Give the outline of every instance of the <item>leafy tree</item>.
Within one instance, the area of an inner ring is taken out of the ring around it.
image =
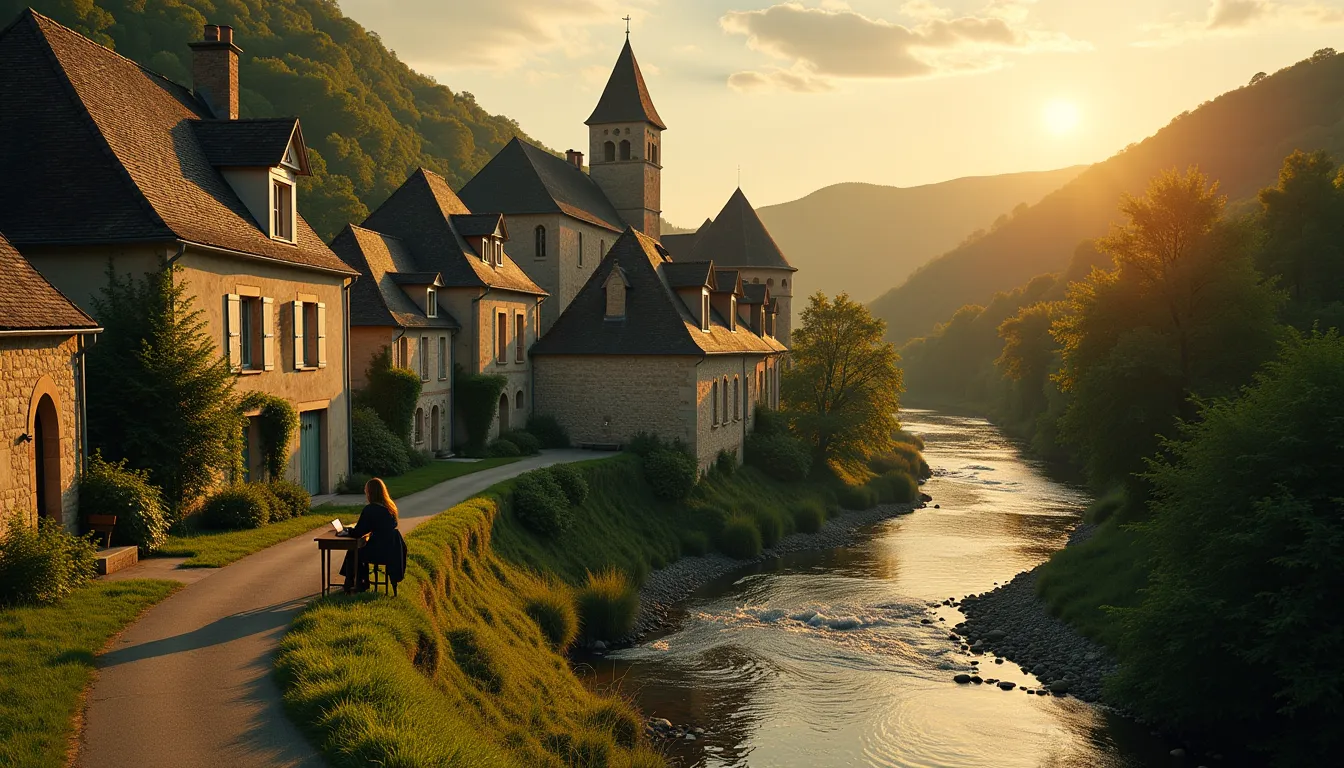
[[[1088,278],[1070,286],[1063,313],[1053,322],[1052,332],[1062,349],[1061,367],[1055,377],[1061,389],[1072,395],[1062,424],[1068,440],[1078,448],[1097,486],[1126,482],[1158,447],[1160,435],[1170,434],[1177,420],[1195,416],[1194,398],[1229,394],[1246,381],[1258,365],[1270,355],[1277,330],[1274,320],[1282,296],[1261,281],[1249,258],[1250,233],[1244,225],[1220,223],[1224,200],[1196,168],[1183,173],[1168,171],[1154,179],[1144,197],[1124,197],[1120,208],[1130,220],[1098,244],[1115,259],[1115,270],[1095,269]]]
[[[146,273],[141,279],[117,276],[109,266],[107,284],[93,301],[94,313],[105,330],[88,354],[90,439],[112,461],[125,459],[130,467],[149,471],[151,481],[163,489],[164,500],[175,515],[184,514],[217,480],[240,468],[241,436],[238,398],[233,390],[235,377],[207,329],[203,311],[196,309],[176,266]]]
[[[1341,189],[1344,178],[1327,152],[1296,152],[1285,159],[1276,186],[1264,189],[1258,195],[1263,210],[1260,217],[1265,237],[1258,258],[1259,265],[1266,274],[1278,276],[1294,305],[1291,316],[1299,325],[1309,327],[1316,318],[1315,311],[1324,305],[1344,300],[1344,193]]]
[[[390,431],[409,445],[415,411],[422,389],[422,383],[419,375],[408,369],[392,365],[390,349],[385,347],[372,358],[366,370],[366,387],[357,394],[355,404],[375,411]]]
[[[1113,691],[1132,709],[1169,725],[1243,739],[1256,737],[1281,766],[1327,763],[1344,747],[1344,731],[1337,726],[1344,711],[1344,622],[1335,606],[1344,603],[1344,586],[1339,565],[1344,559],[1344,442],[1344,339],[1334,332],[1302,336],[1295,333],[1240,398],[1212,402],[1151,467],[1152,515],[1139,529],[1153,552],[1153,571],[1141,605],[1123,612],[1122,666]]]
[[[792,337],[792,364],[785,372],[781,386],[785,408],[792,413],[797,431],[812,447],[817,461],[828,464],[842,476],[865,477],[868,457],[891,450],[893,434],[898,428],[895,416],[902,387],[902,374],[894,347],[883,339],[885,323],[872,317],[867,308],[841,293],[833,300],[819,292],[810,297]]]

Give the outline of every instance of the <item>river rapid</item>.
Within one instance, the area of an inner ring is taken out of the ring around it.
[[[1169,747],[1138,726],[1074,699],[1025,695],[986,685],[958,685],[951,680],[969,661],[948,638],[947,629],[962,619],[954,607],[930,612],[930,604],[988,590],[1037,565],[1064,544],[1088,498],[1081,489],[1056,481],[986,420],[918,410],[902,412],[903,425],[926,440],[925,455],[935,474],[923,488],[938,504],[875,525],[853,546],[789,555],[757,564],[704,587],[687,600],[683,617],[666,633],[592,663],[593,682],[632,697],[646,714],[706,731],[695,740],[668,744],[675,765],[715,767],[890,766],[904,768],[1143,768],[1172,765]],[[1011,664],[989,665],[995,677],[1033,686],[1036,682]]]

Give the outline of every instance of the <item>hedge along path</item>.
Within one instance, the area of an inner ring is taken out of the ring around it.
[[[148,768],[319,766],[324,764],[287,717],[270,671],[279,641],[300,609],[318,593],[318,559],[309,532],[217,570],[192,569],[207,574],[152,609],[130,626],[99,660],[98,676],[89,692],[78,765],[101,768]],[[575,450],[559,450],[462,477],[398,500],[403,534],[427,519],[501,481],[541,466],[596,458],[601,455]]]

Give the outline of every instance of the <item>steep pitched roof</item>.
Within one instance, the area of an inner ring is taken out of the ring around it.
[[[664,276],[670,287],[674,288],[693,288],[711,286],[713,278],[713,263],[708,261],[698,262],[683,262],[673,261],[664,265],[663,270]]]
[[[666,129],[652,102],[631,46],[627,39],[596,107],[586,122],[587,125],[621,122],[646,122],[660,129]]]
[[[98,324],[40,275],[22,255],[0,233],[0,331],[32,331],[74,329],[88,331],[98,330]]]
[[[770,304],[770,298],[768,289],[765,284],[755,283],[747,283],[742,285],[743,295],[739,300],[738,304]]]
[[[708,227],[698,231],[694,251],[691,257],[698,260],[712,259],[716,264],[726,267],[771,267],[793,270],[740,188],[735,191],[719,214]]]
[[[276,167],[284,161],[290,146],[296,139],[300,148],[304,146],[298,118],[281,118],[197,121],[192,124],[196,139],[209,162],[216,167]],[[306,152],[300,151],[297,164],[300,175],[310,175],[306,161]]]
[[[460,191],[461,198],[473,211],[498,212],[506,215],[560,213],[619,233],[626,227],[619,214],[605,194],[588,175],[565,160],[515,137],[498,152]]]
[[[347,225],[332,242],[331,247],[342,259],[362,275],[350,288],[350,325],[355,326],[381,326],[459,328],[459,324],[441,305],[437,310],[437,317],[431,319],[400,287],[399,279],[411,274],[421,284],[428,284],[438,277],[437,273],[416,273],[414,260],[404,244],[396,238],[352,225]]]
[[[454,219],[473,214],[449,187],[446,181],[436,173],[420,167],[376,210],[362,223],[364,228],[396,237],[406,244],[416,264],[415,271],[433,271],[441,273],[447,287],[487,287],[545,296],[545,291],[529,278],[506,254],[502,265],[497,267],[485,262],[472,250],[454,224]]]
[[[742,286],[740,274],[736,269],[714,269],[714,276],[715,284],[714,291],[722,293],[726,292],[738,295],[742,295]]]
[[[272,240],[257,224],[244,204],[212,163],[192,126],[213,117],[191,92],[29,9],[0,33],[0,147],[0,225],[15,244],[85,244],[114,242],[183,240],[283,262],[346,274],[352,274],[300,216],[295,226],[297,245]]]
[[[451,217],[453,224],[461,236],[467,237],[491,235],[502,228],[502,213],[483,213],[481,214],[458,214]]]
[[[709,332],[705,332],[669,284],[667,268],[680,269],[685,266],[669,262],[655,240],[628,228],[612,247],[586,283],[547,333],[532,348],[532,355],[652,355],[767,354],[784,351],[784,347],[773,339],[759,336],[739,324],[736,332],[730,331],[724,318],[714,313]],[[624,318],[606,320],[606,285],[612,272],[619,269],[627,287]],[[703,274],[707,280],[712,266],[705,265]]]

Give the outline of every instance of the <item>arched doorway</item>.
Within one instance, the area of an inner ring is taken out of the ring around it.
[[[434,405],[431,410],[431,446],[433,451],[438,452],[441,448],[441,438],[440,411],[438,406]]]
[[[510,430],[510,405],[507,393],[500,395],[498,411],[498,416],[501,434]]]
[[[32,453],[34,477],[34,508],[39,515],[62,522],[62,504],[61,493],[62,483],[60,461],[60,433],[58,413],[52,395],[43,393],[38,399],[32,418],[33,449]]]

